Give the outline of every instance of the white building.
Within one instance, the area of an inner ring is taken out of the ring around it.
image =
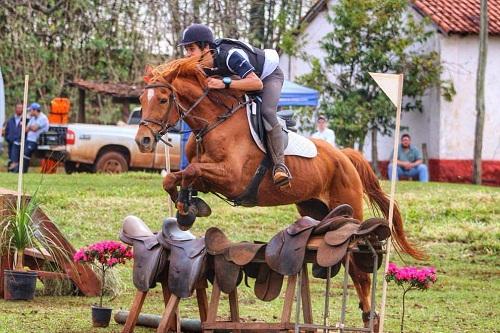
[[[416,17],[428,16],[432,21],[432,28],[436,31],[426,47],[438,52],[444,68],[442,79],[453,81],[457,93],[450,103],[444,99],[437,88],[429,91],[423,100],[424,108],[423,113],[416,112],[404,113],[402,119],[402,125],[409,127],[408,131],[412,137],[412,143],[420,147],[424,142],[427,147],[431,180],[456,181],[471,181],[475,131],[475,88],[479,49],[479,0],[414,0],[409,6],[409,10]],[[483,182],[500,185],[500,0],[489,1],[489,34],[485,89],[485,105],[486,109],[482,157],[483,161]],[[318,0],[301,22],[305,25],[302,52],[321,59],[325,53],[321,48],[320,41],[333,28],[327,20],[327,14],[334,14],[330,9],[337,1]],[[292,80],[297,76],[311,72],[311,68],[308,62],[298,58],[281,55],[280,64],[286,78]],[[393,139],[379,135],[378,144],[380,162],[388,162],[392,148]],[[365,142],[365,156],[371,160],[371,143],[369,134]]]

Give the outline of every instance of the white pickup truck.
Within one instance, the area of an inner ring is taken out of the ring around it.
[[[48,133],[40,138],[38,150],[40,155],[57,160],[63,160],[66,173],[79,171],[116,173],[125,172],[132,169],[138,170],[151,169],[165,169],[166,145],[162,142],[157,143],[156,153],[141,153],[135,141],[135,137],[141,116],[140,109],[134,109],[131,113],[127,124],[113,126],[72,123],[63,128],[56,126],[50,128]],[[179,128],[174,128],[168,135],[168,141],[172,146],[169,151],[171,166],[172,170],[178,170],[180,163],[180,139]]]

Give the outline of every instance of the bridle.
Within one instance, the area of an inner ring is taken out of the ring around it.
[[[156,141],[160,141],[172,147],[173,146],[162,138],[164,134],[168,132],[169,129],[175,126],[175,124],[169,124],[168,120],[172,103],[178,113],[181,121],[188,116],[201,102],[209,93],[209,89],[205,88],[203,93],[189,108],[185,108],[179,101],[174,87],[170,83],[164,82],[166,83],[158,83],[146,85],[143,89],[160,88],[166,88],[171,90],[171,98],[169,98],[168,111],[164,121],[160,121],[153,119],[144,118],[140,121],[139,125],[145,126],[152,133],[156,140]],[[160,130],[156,131],[151,127],[151,123],[152,124],[159,126]],[[206,122],[207,121],[201,118],[200,119]]]
[[[173,146],[161,138],[171,128],[175,126],[175,124],[168,124],[168,118],[172,104],[174,105],[179,115],[180,121],[188,117],[196,118],[207,124],[202,129],[193,129],[196,141],[196,153],[198,157],[201,149],[201,143],[204,136],[209,132],[227,120],[238,110],[253,101],[249,98],[247,101],[238,103],[232,107],[229,107],[219,100],[214,100],[209,94],[209,88],[205,88],[202,95],[188,108],[186,108],[180,103],[173,85],[165,82],[166,83],[157,83],[146,85],[144,89],[156,88],[160,87],[169,89],[172,91],[171,98],[169,98],[168,112],[164,121],[160,121],[153,119],[143,118],[139,124],[145,126],[153,135],[156,141],[160,141],[171,147]],[[190,114],[201,102],[206,96],[215,103],[223,106],[227,111],[223,114],[218,116],[216,121],[211,123],[203,118]],[[151,124],[161,127],[159,131],[155,131],[151,128]]]

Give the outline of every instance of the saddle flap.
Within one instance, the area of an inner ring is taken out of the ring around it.
[[[229,259],[239,266],[243,266],[247,264],[252,261],[259,251],[265,244],[257,244],[246,242],[239,243],[233,244],[228,248],[228,252],[227,252]]]
[[[136,239],[140,240],[143,238],[153,236],[154,234],[144,222],[143,220],[133,215],[129,215],[124,219],[121,233],[126,237],[132,239]]]
[[[391,236],[391,232],[387,220],[380,218],[371,218],[366,220],[361,224],[359,229],[356,235],[366,235],[372,233],[377,236],[378,240],[381,241],[386,239]]]
[[[166,268],[167,256],[166,252],[162,246],[158,246],[147,249],[145,244],[142,242],[136,242],[133,247],[134,251],[133,280],[135,287],[139,290],[145,292],[154,287],[156,283],[157,278],[164,269]]]
[[[175,218],[168,218],[164,220],[162,228],[162,233],[165,238],[174,241],[184,241],[196,239],[196,237],[189,231],[185,231],[181,230],[178,226],[177,221]]]
[[[200,254],[191,258],[187,253],[192,252],[184,250],[191,246],[198,249],[201,243],[204,249],[204,239],[200,238],[193,241],[181,242],[182,246],[172,246],[170,253],[170,260],[168,276],[168,286],[170,291],[175,295],[181,298],[186,298],[191,295],[196,283],[203,273],[205,266],[205,251],[193,250]],[[190,243],[194,244],[186,245]]]
[[[349,240],[353,235],[355,235],[359,228],[359,224],[352,223],[348,223],[336,230],[330,231],[325,234],[324,239],[327,245],[334,246],[338,246]]]
[[[237,285],[241,282],[242,278],[241,268],[236,264],[232,262],[225,259],[223,255],[214,255],[214,267],[216,279],[222,291],[227,294],[233,292]]]
[[[148,237],[143,240],[143,242],[145,246],[146,249],[149,250],[153,249],[155,246],[159,245],[159,243],[156,235],[151,236],[153,237]]]
[[[215,227],[211,227],[206,231],[205,236],[205,241],[208,254],[214,255],[223,253],[226,249],[230,246],[231,242],[223,232],[223,231]]]
[[[292,237],[286,230],[282,230],[272,238],[266,247],[265,254],[265,259],[270,268],[282,275],[296,275],[302,267],[305,255],[307,243],[312,232],[312,227],[309,227],[298,234]]]
[[[254,292],[257,298],[261,299],[260,300],[269,302],[277,298],[280,294],[283,282],[283,275],[280,274],[269,268],[269,266],[263,263],[259,265],[259,269],[257,275],[256,281],[254,287]]]
[[[286,231],[289,235],[294,236],[317,225],[320,222],[308,216],[304,216],[304,217],[299,218],[296,222],[287,227]]]
[[[318,248],[317,253],[316,260],[319,265],[323,267],[329,267],[338,264],[346,254],[349,243],[348,239],[343,243],[337,246],[332,246],[326,243],[325,240],[322,240]]]

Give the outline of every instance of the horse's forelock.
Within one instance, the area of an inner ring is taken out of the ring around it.
[[[199,57],[192,57],[186,58],[176,59],[164,64],[162,64],[152,69],[151,74],[151,81],[165,81],[170,83],[178,77],[190,77],[194,76],[200,83],[200,85],[204,84],[205,79],[205,75],[202,69],[199,65]]]

